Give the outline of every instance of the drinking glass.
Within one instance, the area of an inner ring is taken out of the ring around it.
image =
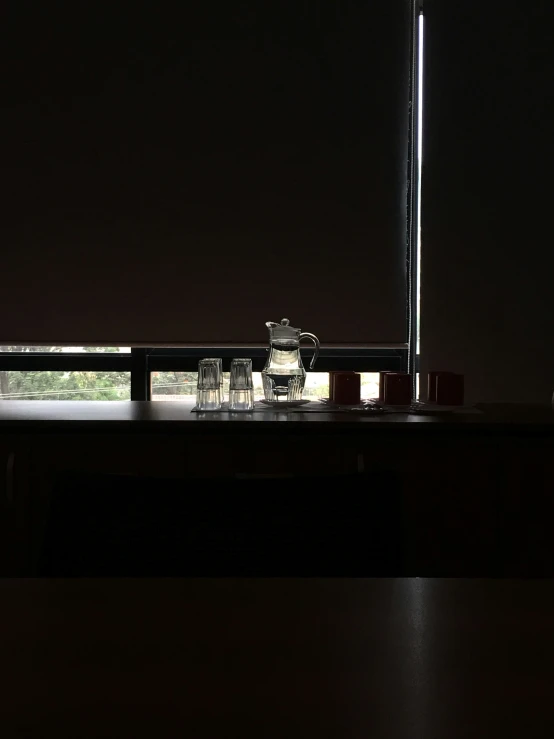
[[[248,411],[254,409],[254,395],[252,371],[252,360],[245,358],[232,359],[231,365],[229,393],[229,409],[233,411]]]
[[[196,406],[198,410],[219,410],[221,407],[221,379],[220,366],[217,359],[203,359],[199,361],[196,401]]]
[[[222,358],[209,358],[204,361],[210,361],[217,362],[220,380],[220,403],[223,404],[225,398],[223,380]]]

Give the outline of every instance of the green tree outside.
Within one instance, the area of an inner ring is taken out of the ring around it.
[[[164,395],[194,396],[196,392],[197,372],[153,372],[151,380],[152,384],[152,394],[157,396]]]
[[[45,371],[0,371],[0,399],[43,400],[130,400],[130,372],[85,372]],[[2,347],[2,351],[19,352],[61,352],[63,347],[25,346],[14,346],[12,347]],[[102,348],[86,347],[85,352],[118,352],[117,348]]]

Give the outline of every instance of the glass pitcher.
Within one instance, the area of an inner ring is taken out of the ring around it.
[[[269,355],[262,373],[262,377],[265,399],[269,401],[277,401],[288,402],[301,400],[305,384],[306,374],[300,355],[300,341],[306,338],[312,340],[315,346],[314,354],[310,363],[310,369],[313,369],[318,356],[320,347],[318,338],[313,334],[304,332],[289,325],[289,320],[285,318],[280,323],[270,322],[265,323],[269,330],[270,338]]]

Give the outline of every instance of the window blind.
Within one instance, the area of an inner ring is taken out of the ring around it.
[[[76,3],[57,15],[55,6],[35,4],[32,11],[9,2],[1,28],[5,76],[1,98],[3,166],[7,188],[2,223],[3,280],[0,295],[0,343],[179,346],[265,344],[265,321],[288,317],[293,325],[315,332],[326,346],[400,345],[406,341],[406,174],[407,170],[410,37],[410,0],[342,0],[271,3],[255,0],[217,5],[132,4],[126,8]]]

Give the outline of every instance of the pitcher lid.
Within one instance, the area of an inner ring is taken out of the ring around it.
[[[290,324],[289,319],[283,318],[279,324],[274,322],[265,322],[270,332],[270,336],[274,339],[297,339],[302,329],[291,327]]]

